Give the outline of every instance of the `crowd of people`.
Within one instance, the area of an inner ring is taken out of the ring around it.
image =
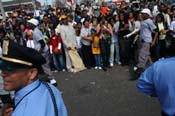
[[[106,71],[108,67],[112,67],[116,64],[124,66],[125,65],[133,64],[137,66],[133,70],[144,69],[148,61],[152,62],[151,58],[155,60],[172,55],[174,44],[174,24],[175,7],[171,4],[161,3],[151,4],[134,4],[128,5],[123,1],[119,7],[119,8],[112,9],[104,3],[100,6],[91,6],[91,4],[82,4],[81,6],[77,6],[74,11],[66,8],[50,8],[36,17],[23,11],[19,11],[14,15],[12,12],[5,21],[1,20],[0,31],[2,39],[7,37],[24,46],[30,47],[40,51],[47,60],[47,65],[43,67],[45,72],[52,78],[52,71],[65,71],[76,72],[94,67],[97,69]],[[148,43],[143,49],[142,45],[143,41]],[[143,16],[142,14],[146,14],[148,16]],[[146,22],[143,25],[142,22]]]
[[[138,4],[122,2],[118,7],[112,7],[106,3],[102,3],[101,6],[88,3],[84,3],[80,5],[77,5],[75,9],[61,8],[60,7],[54,8],[50,7],[46,10],[41,11],[37,10],[37,16],[36,13],[28,13],[23,10],[18,10],[18,12],[13,13],[9,13],[7,19],[0,19],[0,40],[2,56],[1,57],[5,62],[10,60],[6,58],[11,52],[13,57],[18,59],[13,61],[19,64],[27,65],[27,70],[36,77],[36,73],[39,71],[43,71],[48,77],[51,84],[56,84],[56,81],[53,72],[62,71],[66,71],[74,73],[88,69],[93,68],[97,70],[102,70],[107,71],[108,68],[111,68],[115,65],[120,65],[122,66],[129,65],[133,66],[133,70],[140,75],[147,67],[147,66],[160,59],[170,57],[175,55],[175,5],[171,3],[156,2],[154,3],[138,3]],[[139,81],[138,88],[145,92],[149,88],[145,88],[151,85],[144,80],[148,72],[151,72],[155,68],[149,69],[142,75],[142,77]],[[61,97],[60,98],[61,102],[59,105],[63,103],[62,112],[58,113],[66,116],[67,112]],[[31,80],[34,85],[40,84],[41,82]],[[39,56],[33,51],[30,49],[34,49],[39,52]],[[7,90],[18,90],[18,88],[10,89],[6,87]],[[57,90],[56,94],[60,96],[60,94]],[[163,110],[163,113],[167,114],[166,110]],[[50,87],[55,91],[56,91],[53,86]],[[34,76],[30,75],[28,77],[32,78]],[[152,78],[154,76],[150,75],[148,77]],[[28,49],[31,53],[27,53]],[[46,85],[42,82],[42,86]],[[2,91],[7,95],[6,91]],[[36,64],[40,62],[39,66]],[[152,95],[152,93],[148,93],[147,94]],[[9,40],[9,42],[3,42]],[[7,49],[9,48],[9,54]],[[24,54],[24,57],[20,56]],[[37,59],[41,57],[41,60]]]

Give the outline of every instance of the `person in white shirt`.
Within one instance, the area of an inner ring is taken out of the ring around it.
[[[91,47],[91,43],[92,39],[89,25],[89,21],[87,20],[86,19],[83,23],[83,26],[82,26],[80,35],[82,39],[81,40],[82,44],[82,48],[83,60],[86,67],[89,68],[93,66],[93,62],[92,59],[93,57]]]
[[[48,45],[47,47],[46,42],[44,39],[44,36],[41,31],[40,31],[38,27],[39,23],[38,20],[33,18],[34,19],[31,19],[27,22],[29,23],[32,30],[33,30],[33,34],[34,48],[35,50],[39,51],[46,60],[47,62],[44,64],[42,66],[44,73],[47,74],[49,79],[50,83],[56,86],[57,84],[56,80],[53,78],[55,78],[51,70],[49,65],[49,61],[50,57]]]
[[[76,33],[76,47],[81,58],[82,58],[82,50],[81,52],[82,46],[81,39],[82,39],[80,35],[80,30],[77,30]]]

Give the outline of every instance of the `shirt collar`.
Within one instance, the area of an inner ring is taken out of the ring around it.
[[[15,106],[17,102],[18,103],[23,97],[24,96],[29,92],[33,90],[34,88],[38,86],[40,82],[39,79],[37,80],[32,83],[21,89],[15,93]]]

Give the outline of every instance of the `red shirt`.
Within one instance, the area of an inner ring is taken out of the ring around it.
[[[60,36],[56,36],[52,37],[49,41],[49,45],[52,46],[52,52],[53,54],[57,54],[59,52],[60,53],[62,53],[62,40]],[[56,48],[58,51],[58,52],[56,52]]]
[[[101,8],[101,13],[102,15],[106,15],[108,13],[109,9],[108,7],[104,6],[102,7]]]

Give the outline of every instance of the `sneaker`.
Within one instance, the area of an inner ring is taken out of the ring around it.
[[[136,71],[137,71],[138,67],[136,66],[134,66],[133,70]]]
[[[110,63],[110,67],[113,67],[115,65],[112,63]]]
[[[68,72],[74,72],[73,68],[69,69],[68,68]]]
[[[103,70],[102,69],[101,65],[100,67],[98,67],[99,70]]]
[[[77,73],[78,71],[79,70],[73,69],[73,73]]]
[[[57,86],[57,83],[55,79],[51,79],[50,81],[50,85],[51,84],[55,86]]]
[[[122,63],[120,61],[116,64],[121,65]]]
[[[56,83],[56,80],[55,79],[51,79],[50,82],[52,84]]]
[[[141,74],[144,70],[144,68],[140,68],[135,66],[133,69],[134,71],[135,72],[139,74]]]
[[[98,69],[97,65],[96,67],[95,65],[95,69]]]
[[[63,69],[62,68],[62,72],[65,72],[67,70]]]

